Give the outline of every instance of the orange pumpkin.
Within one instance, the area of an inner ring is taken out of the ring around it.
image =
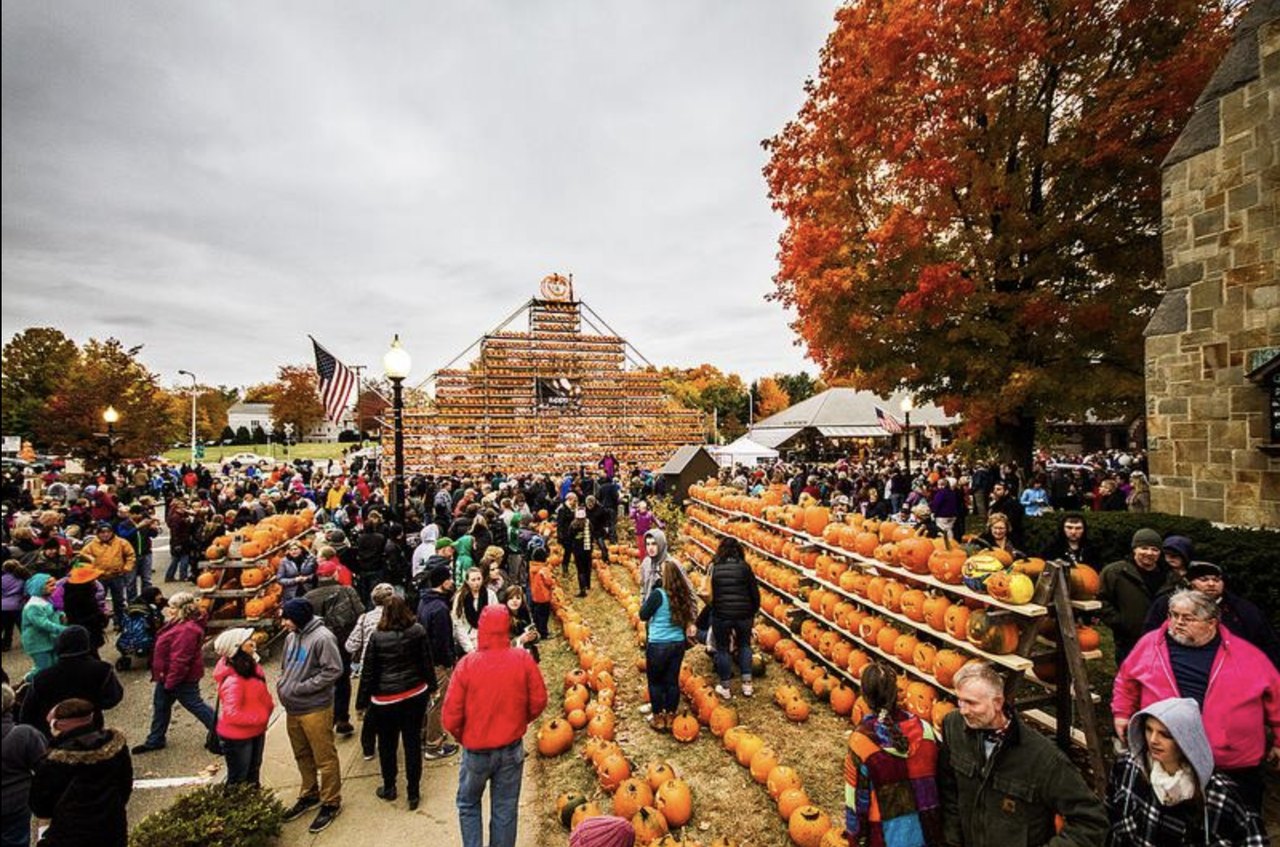
[[[1071,598],[1077,600],[1092,600],[1100,590],[1100,578],[1097,571],[1090,566],[1085,564],[1072,566],[1069,574],[1070,592]]]
[[[587,726],[590,718],[584,710],[580,709],[573,709],[567,713],[565,718],[574,730],[580,730]]]
[[[829,702],[833,711],[838,715],[844,716],[851,713],[856,697],[856,693],[853,688],[840,683],[831,690],[829,697]]]
[[[587,798],[581,792],[570,791],[560,795],[556,802],[556,814],[562,825],[567,828],[571,825],[572,816],[577,807],[587,802]]]
[[[562,754],[572,747],[574,736],[573,727],[566,721],[559,718],[555,718],[544,723],[540,728],[537,735],[537,747],[540,754],[544,756],[557,756]]]
[[[245,588],[253,588],[262,584],[265,579],[265,574],[263,570],[255,567],[243,569],[240,578],[240,584]]]
[[[801,780],[795,769],[789,766],[779,764],[772,769],[766,781],[766,787],[771,798],[777,800],[784,791],[802,786]]]
[[[911,536],[897,542],[898,564],[915,574],[929,574],[929,562],[935,550],[933,543],[927,538]]]
[[[625,780],[631,776],[631,769],[629,763],[619,750],[604,755],[597,765],[597,776],[602,788],[607,792],[613,792]]]
[[[564,692],[564,708],[566,712],[576,709],[585,709],[586,705],[590,698],[590,693],[586,686],[581,684],[575,684]]]
[[[784,789],[777,799],[777,807],[779,814],[784,820],[789,821],[793,813],[798,809],[809,805],[809,798],[802,786],[793,788]]]
[[[793,843],[800,847],[820,847],[823,838],[831,827],[831,821],[827,814],[815,806],[809,805],[796,809],[789,818],[788,827],[788,833]]]
[[[675,827],[684,827],[692,817],[692,794],[689,785],[683,780],[676,778],[664,782],[657,792],[656,807],[662,814],[669,825]]]
[[[602,817],[604,814],[599,805],[592,801],[588,801],[576,807],[572,813],[570,825],[571,830],[575,829],[584,821],[591,818]]]
[[[923,672],[932,674],[938,651],[936,646],[927,642],[919,642],[914,649],[910,662]]]
[[[963,568],[967,555],[962,547],[936,549],[931,555],[929,561],[929,573],[936,579],[946,584],[959,585],[963,580]]]
[[[722,737],[728,729],[738,724],[738,716],[736,710],[726,705],[720,704],[715,706],[711,712],[709,723],[709,727],[712,734],[718,737]]]
[[[202,573],[197,577],[196,584],[199,589],[209,590],[215,588],[217,580],[213,572],[207,571]]]
[[[636,835],[636,844],[649,844],[665,836],[669,830],[668,823],[662,813],[655,808],[647,806],[641,809],[630,819]]]
[[[784,709],[785,714],[788,720],[795,722],[804,722],[810,717],[810,708],[808,702],[802,698],[798,697],[787,703]]]
[[[739,764],[744,767],[749,767],[752,758],[764,745],[764,740],[759,736],[749,732],[744,732],[737,741],[735,751],[735,756]]]
[[[687,743],[696,740],[700,731],[700,726],[696,718],[686,710],[681,713],[672,721],[671,730],[672,737],[681,742]]]
[[[967,637],[970,611],[967,606],[958,603],[950,606],[944,615],[945,631],[954,638],[963,639]]]
[[[760,748],[752,758],[749,765],[749,769],[752,779],[761,785],[767,783],[769,775],[779,764],[779,756],[772,748],[765,746]]]
[[[1099,650],[1101,642],[1099,633],[1093,627],[1081,625],[1077,629],[1077,639],[1081,650],[1086,651]]]
[[[630,777],[620,783],[613,796],[613,815],[629,819],[637,813],[643,806],[652,806],[654,802],[654,792],[646,780],[634,777]]]
[[[804,513],[804,529],[810,536],[822,536],[830,520],[830,511],[827,507],[819,506],[809,506]]]
[[[941,594],[928,595],[923,604],[924,621],[930,628],[941,632],[946,631],[946,622],[945,617],[948,610],[952,605],[950,599]]]
[[[934,675],[939,683],[949,688],[953,686],[955,675],[967,661],[966,656],[958,651],[948,649],[944,649],[937,652],[934,662]]]
[[[675,772],[669,763],[661,761],[650,763],[646,771],[646,779],[651,789],[657,791],[666,782],[672,779],[676,778]]]
[[[267,610],[266,602],[261,598],[251,598],[245,602],[244,611],[245,617],[249,619],[254,619],[262,617]]]

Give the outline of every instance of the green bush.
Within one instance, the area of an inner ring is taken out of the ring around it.
[[[271,790],[245,784],[228,786],[219,784],[204,787],[184,795],[166,809],[148,816],[131,834],[130,847],[268,847],[275,844],[282,831],[284,808]]]
[[[1280,531],[1217,527],[1206,520],[1159,513],[1085,512],[1089,539],[1101,552],[1101,561],[1094,563],[1100,570],[1106,563],[1129,557],[1132,534],[1139,528],[1150,527],[1163,535],[1184,535],[1194,542],[1196,559],[1214,562],[1224,569],[1228,589],[1253,601],[1280,629]],[[1056,534],[1060,513],[1025,520],[1026,550],[1037,552],[1046,549]]]

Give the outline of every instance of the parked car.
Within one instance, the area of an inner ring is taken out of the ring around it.
[[[230,456],[225,459],[226,462],[234,465],[251,465],[266,466],[274,463],[273,459],[250,452],[240,452]]]

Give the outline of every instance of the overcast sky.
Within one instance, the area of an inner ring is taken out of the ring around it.
[[[781,221],[768,207],[760,143],[796,113],[832,20],[833,0],[733,0],[718,2],[183,2],[5,2],[3,6],[3,332],[5,340],[29,325],[56,325],[78,341],[109,336],[144,346],[143,359],[169,385],[180,368],[196,371],[202,383],[245,384],[269,380],[280,362],[312,362],[308,332],[344,361],[377,368],[394,331],[412,355],[414,384],[527,301],[547,272],[573,273],[578,295],[654,363],[688,366],[707,361],[747,377],[809,368],[779,304],[767,301]]]

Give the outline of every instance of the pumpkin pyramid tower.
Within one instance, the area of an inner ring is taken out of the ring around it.
[[[652,467],[662,464],[679,446],[705,441],[706,422],[701,412],[676,407],[663,391],[659,371],[609,328],[583,301],[574,299],[571,279],[555,273],[542,280],[540,294],[476,343],[480,354],[467,367],[441,369],[423,382],[420,405],[407,405],[404,411],[405,464],[407,473],[478,473],[496,469],[507,473],[575,471],[581,464],[593,469],[604,454],[611,453],[620,463]],[[527,332],[507,329],[522,315],[528,319]],[[583,332],[584,321],[594,332]]]

